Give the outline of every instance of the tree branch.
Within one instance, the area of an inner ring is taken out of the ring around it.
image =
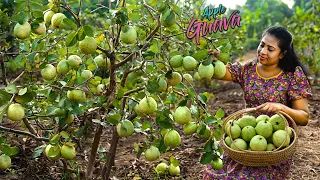
[[[6,77],[6,72],[5,65],[3,59],[3,55],[1,52],[0,57],[0,65],[2,69],[2,80],[4,85],[7,86],[8,84]]]
[[[73,17],[77,22],[79,26],[82,26],[79,18],[72,9],[68,6],[66,6],[62,4],[60,4],[60,8],[61,7],[67,10]]]
[[[9,128],[2,126],[0,126],[0,130],[1,130],[14,133],[19,134],[25,135],[30,137],[38,141],[44,141],[49,142],[49,139],[44,137],[39,137],[33,134],[27,132],[14,129]]]

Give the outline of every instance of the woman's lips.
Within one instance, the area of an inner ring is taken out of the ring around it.
[[[266,60],[268,58],[260,56],[259,55],[259,60]]]

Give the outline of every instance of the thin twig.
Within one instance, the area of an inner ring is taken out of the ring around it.
[[[79,26],[82,26],[79,18],[72,9],[68,6],[66,6],[62,4],[60,4],[60,8],[61,7],[67,10],[74,18],[77,22]]]
[[[1,130],[9,132],[13,132],[13,133],[25,135],[30,137],[38,141],[44,141],[49,142],[49,139],[44,137],[39,137],[33,134],[27,132],[14,129],[9,128],[2,126],[0,126],[0,130]]]

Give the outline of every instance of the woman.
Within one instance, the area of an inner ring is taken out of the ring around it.
[[[295,121],[297,125],[307,125],[309,118],[308,99],[306,98],[311,97],[311,88],[306,77],[306,73],[303,67],[295,53],[293,46],[291,33],[286,28],[278,26],[267,28],[263,33],[261,41],[257,50],[257,60],[242,65],[238,62],[226,66],[227,70],[225,76],[221,79],[239,83],[243,89],[246,103],[246,108],[257,107],[260,113],[265,114],[273,114],[278,111],[283,111],[292,117]],[[289,172],[292,160],[290,159],[276,166],[260,167],[251,167],[240,164],[234,161],[224,153],[223,159],[225,163],[223,169],[218,171],[213,170],[209,164],[204,177],[206,179],[281,179],[285,179]],[[208,54],[214,54],[220,53],[216,51]]]

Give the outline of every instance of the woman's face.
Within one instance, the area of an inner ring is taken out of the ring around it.
[[[269,66],[274,65],[278,65],[280,59],[282,59],[284,55],[284,53],[281,53],[281,50],[279,46],[278,45],[278,41],[280,41],[273,36],[268,34],[267,34],[262,38],[257,50],[258,58],[258,60],[261,64]]]

